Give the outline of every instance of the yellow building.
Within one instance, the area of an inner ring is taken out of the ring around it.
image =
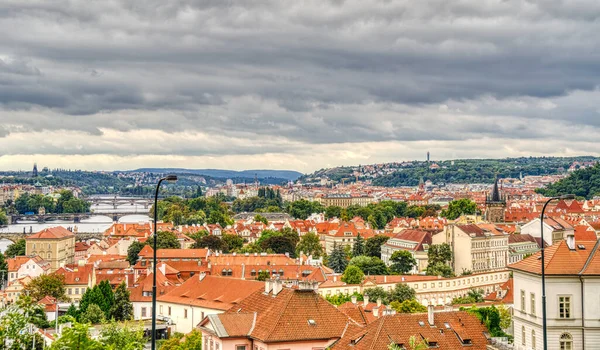
[[[51,264],[50,272],[53,272],[62,266],[74,263],[75,249],[75,234],[62,227],[53,227],[41,231],[26,238],[26,256],[33,256],[38,255]]]
[[[338,206],[344,208],[346,208],[352,205],[365,206],[369,204],[374,202],[374,198],[369,196],[362,195],[360,196],[356,196],[348,194],[329,194],[323,197],[322,197],[320,201],[323,206]]]

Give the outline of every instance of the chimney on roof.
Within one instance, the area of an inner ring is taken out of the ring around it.
[[[427,309],[428,315],[428,322],[430,326],[433,326],[434,324],[434,306],[432,305],[428,305]]]
[[[357,297],[356,295],[352,295],[351,300],[354,305],[358,304],[357,303]]]
[[[275,277],[277,278],[273,281],[273,296],[274,296],[278,295],[281,291],[283,287],[283,284],[279,277]]]
[[[201,272],[199,275],[199,280],[202,281],[203,281],[203,280],[206,276],[206,272]]]
[[[267,294],[269,294],[272,288],[272,281],[270,279],[266,279],[268,280],[265,280],[265,289],[264,293]]]
[[[375,317],[379,317],[379,308],[373,308],[372,313],[373,311],[373,316]]]
[[[240,264],[242,265],[242,270],[241,279],[244,280],[245,280],[245,265],[244,263]],[[235,253],[234,254],[235,256]]]
[[[163,262],[159,267],[159,271],[164,275],[166,275],[166,264]]]
[[[369,296],[366,294],[365,293],[364,298],[363,305],[366,307],[369,303]]]
[[[377,306],[378,308],[381,307],[382,303],[382,299],[380,298],[378,298],[377,301]]]
[[[566,241],[567,245],[570,250],[575,250],[575,239],[574,235],[570,234],[568,236],[567,234]]]

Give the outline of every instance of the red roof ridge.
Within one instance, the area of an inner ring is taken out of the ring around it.
[[[589,266],[595,255],[598,251],[598,248],[600,244],[600,240],[597,240],[584,265],[582,269],[579,273],[580,275],[584,273],[587,269]]]

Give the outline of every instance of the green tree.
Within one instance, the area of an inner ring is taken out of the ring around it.
[[[456,200],[451,201],[447,209],[442,211],[441,216],[442,216],[450,220],[454,220],[463,215],[471,215],[476,213],[477,209],[477,204],[471,200],[467,198]]]
[[[184,335],[180,333],[175,333],[170,339],[165,341],[159,348],[159,350],[202,350],[202,333],[198,329],[194,329],[191,333],[188,333],[184,339]]]
[[[345,270],[348,264],[345,253],[341,245],[335,245],[331,253],[328,258],[328,267],[332,269],[337,273],[343,273]]]
[[[471,304],[480,303],[484,301],[483,296],[483,290],[479,289],[480,290],[470,289],[466,296],[462,297],[457,297],[452,300],[452,304]]]
[[[301,199],[302,200],[295,201],[290,203],[287,208],[287,212],[294,218],[304,220],[308,218],[311,214],[316,213],[320,213],[324,211],[324,209],[320,203],[316,202],[312,202],[307,200]]]
[[[361,284],[364,278],[364,274],[362,270],[356,266],[353,265],[349,265],[345,270],[343,275],[341,279],[344,282],[348,284]]]
[[[35,336],[36,349],[41,350],[43,349],[43,341],[38,333],[33,334],[29,331],[30,329],[31,318],[25,313],[18,309],[16,305],[8,307],[2,318],[0,318],[0,348],[9,350],[32,349]],[[7,340],[13,341],[11,347],[6,346],[7,345]]]
[[[397,344],[391,342],[388,346],[388,350],[425,350],[429,348],[429,343],[427,339],[424,339],[420,337],[422,336],[411,335],[408,340],[408,344],[407,344],[402,347]]]
[[[427,312],[427,308],[416,300],[414,299],[409,299],[401,302],[397,301],[390,302],[390,307],[399,313],[418,313]]]
[[[202,237],[199,242],[194,243],[192,247],[195,248],[205,248],[209,249],[213,251],[219,251],[226,250],[226,245],[218,236],[212,235],[209,235]]]
[[[362,256],[358,256],[351,259],[349,265],[353,265],[359,268],[367,275],[388,275],[389,271],[387,267],[384,262],[380,259],[376,257]]]
[[[336,218],[340,218],[342,213],[342,208],[338,206],[329,206],[325,208],[325,216],[327,219]]]
[[[392,301],[396,301],[401,303],[407,300],[415,299],[416,293],[414,289],[405,284],[399,283],[397,284],[396,284],[393,290],[389,293],[390,295],[389,300]]]
[[[129,247],[127,251],[127,261],[133,266],[136,264],[139,258],[139,253],[143,248],[146,244],[138,241],[134,241]]]
[[[9,245],[4,253],[6,257],[10,258],[14,258],[16,256],[24,256],[26,253],[26,243],[25,239],[20,239],[14,243]]]
[[[36,300],[41,300],[46,296],[50,296],[59,300],[68,300],[68,299],[65,293],[65,287],[64,276],[52,274],[53,275],[41,275],[31,280],[24,288],[24,292]]]
[[[301,252],[316,259],[320,258],[324,254],[322,245],[321,244],[319,238],[315,233],[309,232],[304,235],[300,240],[296,248],[296,254],[298,257]]]
[[[81,313],[81,322],[85,323],[98,324],[103,323],[105,320],[105,314],[102,309],[98,305],[94,304],[89,304],[85,312]]]
[[[107,279],[98,284],[98,288],[102,296],[101,302],[98,305],[104,313],[106,319],[110,319],[112,309],[115,304],[115,298],[114,293],[110,284]]]
[[[79,315],[80,313],[77,307],[72,303],[69,307],[67,311],[66,315],[74,318],[75,320],[79,318]]]
[[[2,280],[0,280],[0,286],[5,286],[8,280],[8,264],[7,264],[5,256],[1,253],[0,254],[0,276],[2,276]]]
[[[8,223],[8,218],[5,212],[5,211],[0,209],[0,226],[9,224]]]
[[[50,350],[63,350],[70,349],[93,350],[108,350],[106,346],[99,341],[91,339],[91,336],[88,324],[76,322],[70,327],[64,329],[60,337],[52,343]],[[99,314],[102,314],[101,309]]]
[[[144,335],[144,331],[143,324],[132,324],[127,322],[122,325],[118,324],[114,321],[106,324],[102,327],[99,340],[111,350],[143,350],[146,342]]]
[[[255,223],[256,222],[260,222],[266,225],[268,225],[268,220],[263,216],[259,214],[256,214],[254,218]]]
[[[226,247],[227,248],[223,251],[229,252],[236,251],[242,248],[244,244],[244,241],[242,237],[232,234],[224,234],[221,238],[222,241]]]
[[[111,316],[114,320],[119,321],[127,321],[133,319],[133,305],[130,300],[130,292],[127,288],[125,282],[122,282],[115,291],[114,296],[114,304],[111,310]]]
[[[363,294],[369,297],[369,301],[371,302],[375,302],[379,299],[381,299],[382,303],[386,305],[389,303],[389,294],[381,287],[374,287],[372,288],[368,288],[363,290]]]
[[[357,300],[358,301],[362,301],[364,300],[363,295],[355,292],[352,295],[343,293],[330,295],[325,297],[327,301],[333,305],[334,305],[338,306],[351,301],[353,296],[356,296]]]
[[[453,277],[454,275],[452,268],[448,265],[444,263],[438,262],[433,264],[429,264],[426,270],[426,274],[432,276],[441,276],[446,278]]]
[[[376,235],[371,237],[366,240],[364,251],[364,255],[369,256],[376,257],[380,259],[381,257],[381,247],[390,237],[383,235]]]
[[[291,239],[287,237],[281,236],[275,236],[267,239],[262,242],[261,246],[263,250],[272,250],[274,253],[279,254],[289,253],[291,257],[295,257],[295,246]]]
[[[417,263],[414,257],[409,251],[405,250],[398,250],[393,253],[390,259],[391,264],[390,269],[393,273],[400,274],[407,274],[415,267]]]
[[[484,307],[478,308],[474,306],[469,308],[460,307],[460,311],[466,311],[476,316],[486,327],[489,331],[492,337],[508,337],[510,341],[512,337],[506,334],[503,330],[501,326],[502,323],[506,324],[506,320],[502,321],[500,311],[493,305],[489,307]]]
[[[175,233],[167,231],[160,231],[158,232],[157,241],[157,249],[179,249],[181,248],[181,244],[179,242]]]
[[[260,271],[259,272],[257,278],[258,281],[265,281],[271,277],[268,270],[262,270]]]
[[[510,310],[503,304],[501,304],[497,306],[500,318],[500,322],[499,324],[500,328],[504,330],[508,330],[510,327],[512,323],[512,316]]]
[[[352,255],[355,256],[359,256],[364,255],[365,251],[365,247],[364,240],[360,234],[361,233],[358,233],[354,243],[353,248]]]

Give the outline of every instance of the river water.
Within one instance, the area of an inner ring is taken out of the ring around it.
[[[9,233],[37,232],[50,227],[62,226],[66,228],[76,228],[77,232],[88,233],[93,233],[102,232],[110,228],[113,223],[112,218],[101,214],[104,213],[123,213],[130,214],[121,218],[118,222],[127,223],[145,223],[151,221],[148,215],[149,209],[141,205],[131,205],[129,204],[117,206],[116,209],[109,205],[101,204],[97,205],[93,205],[90,209],[99,215],[94,215],[87,219],[82,219],[80,223],[74,223],[71,221],[63,221],[57,220],[41,224],[36,221],[24,221],[9,225],[6,227],[0,227],[0,232],[4,233],[11,232]],[[9,245],[13,242],[5,239],[0,239],[0,252],[4,252]]]

